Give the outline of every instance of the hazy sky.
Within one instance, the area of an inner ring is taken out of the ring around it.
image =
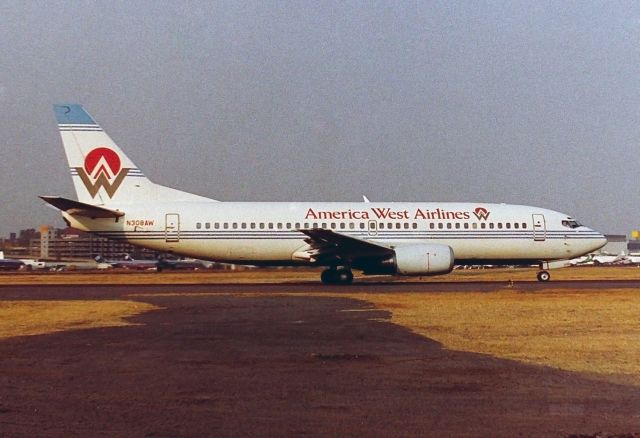
[[[52,103],[80,102],[153,181],[221,200],[318,200],[359,201],[363,193],[373,200],[506,202],[540,206],[572,214],[584,223],[606,233],[627,233],[639,227],[640,59],[640,2],[467,2],[324,2],[40,1],[0,1],[0,148],[0,235],[46,223],[63,227],[61,218],[36,197],[41,193],[75,197],[52,111]]]

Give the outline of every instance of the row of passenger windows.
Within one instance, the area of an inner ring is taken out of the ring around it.
[[[233,223],[205,222],[203,227],[207,229],[219,229],[307,229],[313,228],[334,229],[347,229],[354,230],[358,228],[363,230],[367,228],[367,223],[363,222],[356,223],[352,222],[346,223],[299,223],[266,223],[262,222],[258,223],[253,222],[249,223],[244,222],[240,223],[234,222]],[[524,222],[520,223],[485,222],[477,223],[464,223],[456,222],[438,223],[431,222],[428,229],[516,229],[526,229],[528,225]],[[415,221],[411,223],[405,222],[388,223],[371,221],[368,226],[372,229],[392,229],[418,229],[418,225]],[[202,229],[204,224],[199,221],[196,225],[196,229]]]
[[[213,229],[298,229],[322,228],[343,229],[356,229],[357,227],[356,223],[342,223],[338,224],[334,223],[294,223],[253,223],[255,222],[247,223],[213,223],[206,222],[203,227],[206,229],[211,229],[213,224]],[[359,223],[359,229],[366,229],[366,223]],[[202,229],[203,225],[199,222],[195,224],[197,229]],[[409,230],[409,223],[405,223],[404,228]],[[413,223],[413,228],[417,229],[417,224]],[[397,229],[401,228],[400,223],[398,223]]]

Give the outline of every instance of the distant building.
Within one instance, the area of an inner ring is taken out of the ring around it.
[[[627,235],[604,235],[607,239],[607,243],[604,247],[599,250],[600,253],[604,253],[616,255],[622,253],[627,253]]]
[[[126,253],[135,259],[154,259],[158,256],[157,252],[132,245],[123,241],[111,240],[80,231],[72,228],[56,229],[46,226],[42,226],[37,238],[31,239],[29,246],[29,255],[49,259],[86,259],[101,256],[107,259],[123,259]]]
[[[634,230],[636,231],[632,231],[632,238],[628,243],[627,248],[629,253],[633,253],[637,254],[640,253],[640,231]]]

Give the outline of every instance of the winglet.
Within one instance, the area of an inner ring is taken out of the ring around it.
[[[94,218],[118,218],[124,216],[125,212],[113,210],[98,206],[88,204],[66,198],[55,196],[38,196],[43,200],[62,211],[72,215]]]

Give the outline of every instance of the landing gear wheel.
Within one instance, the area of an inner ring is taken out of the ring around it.
[[[327,284],[334,284],[336,281],[337,274],[337,270],[335,269],[325,269],[321,274],[321,279],[322,283]]]
[[[347,268],[339,268],[337,271],[337,283],[344,284],[351,284],[353,280],[353,274],[351,270]]]
[[[331,268],[324,270],[321,274],[321,279],[322,283],[327,284],[351,284],[353,280],[353,274],[350,269],[342,267],[340,268]]]
[[[549,281],[550,277],[550,275],[548,271],[542,270],[537,273],[537,277],[538,281],[545,282]]]

